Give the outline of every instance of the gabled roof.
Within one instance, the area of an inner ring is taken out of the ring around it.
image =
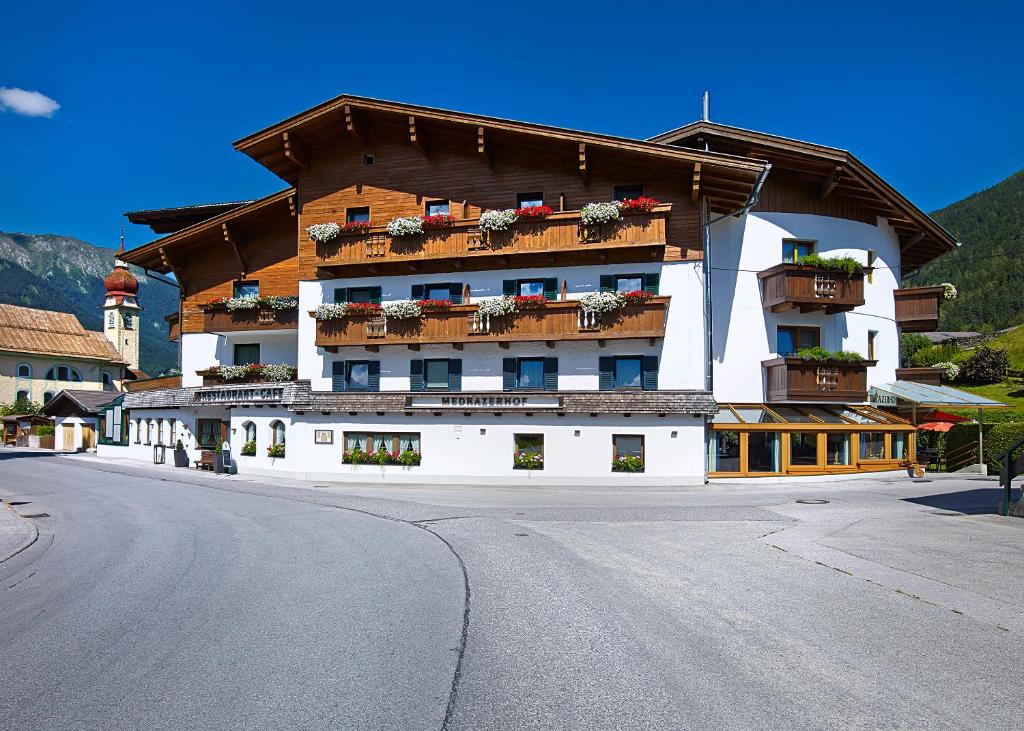
[[[171,233],[212,217],[253,202],[252,200],[241,201],[191,205],[134,211],[129,211],[124,213],[130,222],[149,226],[154,233]]]
[[[127,364],[113,345],[103,333],[86,330],[73,314],[17,306],[0,303],[0,351],[90,360],[122,365]]]
[[[711,149],[769,160],[777,170],[792,170],[820,182],[820,196],[836,195],[849,197],[887,219],[900,235],[902,268],[904,275],[959,245],[952,235],[882,179],[851,153],[845,150],[707,121],[697,121],[652,137],[648,141],[673,146],[708,145]]]
[[[42,412],[50,416],[59,415],[63,416],[72,415],[94,415],[98,413],[100,407],[105,405],[118,395],[108,391],[98,390],[64,389],[42,407]]]

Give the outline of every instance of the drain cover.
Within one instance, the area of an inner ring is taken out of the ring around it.
[[[799,504],[814,505],[821,505],[828,504],[831,502],[829,500],[819,499],[797,499],[795,502]]]

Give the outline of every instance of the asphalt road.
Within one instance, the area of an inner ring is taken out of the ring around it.
[[[1019,695],[1013,688],[1024,667],[1024,582],[1020,582],[1024,521],[979,514],[995,503],[993,483],[980,481],[860,481],[830,485],[736,486],[673,490],[313,487],[282,481],[271,483],[65,457],[29,457],[0,451],[0,497],[29,503],[16,509],[50,516],[36,519],[40,540],[0,566],[0,728],[386,728],[391,729],[1020,728]],[[828,505],[797,504],[805,497],[828,498]]]

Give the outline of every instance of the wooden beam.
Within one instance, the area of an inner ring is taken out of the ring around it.
[[[363,134],[361,125],[357,121],[355,112],[350,105],[344,105],[343,110],[345,118],[345,122],[346,132],[357,140],[361,144],[367,146],[366,138]]]
[[[691,203],[696,205],[698,200],[701,180],[701,172],[702,166],[700,162],[694,164],[691,194]]]
[[[285,158],[302,169],[309,169],[309,153],[308,149],[302,141],[289,132],[282,132],[282,141]]]
[[[485,133],[485,128],[482,126],[477,126],[477,146],[478,154],[482,157],[489,168],[493,168],[494,163],[492,151],[486,140]]]
[[[578,160],[579,172],[585,184],[589,184],[589,172],[586,149],[586,143],[579,143],[578,148]]]
[[[242,255],[237,242],[231,232],[227,224],[228,223],[222,223],[222,232],[224,240],[230,244],[239,263],[241,268],[241,278],[245,279],[248,269],[246,263]]]
[[[422,127],[418,126],[415,116],[410,115],[408,118],[409,128],[409,135],[411,144],[415,147],[427,158],[430,157],[425,145],[425,139],[423,134]]]
[[[288,198],[288,202],[289,206],[290,216],[294,218],[297,216],[297,210],[296,199],[295,195],[290,195]]]
[[[924,232],[918,231],[905,244],[901,246],[901,255],[905,255],[912,249],[918,245],[924,240],[925,236]]]
[[[188,293],[184,282],[181,277],[179,270],[170,259],[164,247],[159,247],[158,250],[162,261],[165,266],[169,268],[174,276],[183,295],[187,295]]]

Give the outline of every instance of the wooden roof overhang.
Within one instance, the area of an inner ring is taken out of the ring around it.
[[[630,161],[667,168],[692,181],[695,203],[699,191],[714,191],[705,195],[714,211],[729,212],[747,204],[756,185],[766,168],[765,161],[733,155],[664,145],[638,140],[348,95],[342,95],[237,141],[233,146],[293,185],[297,184],[301,171],[309,167],[311,151],[319,145],[333,144],[342,135],[368,146],[378,133],[400,134],[429,159],[432,136],[461,140],[470,154],[479,154],[490,166],[500,159],[500,149],[511,146],[528,147],[564,157],[586,180],[595,162]]]
[[[777,170],[794,172],[803,178],[819,184],[818,195],[823,199],[831,195],[848,197],[888,221],[900,237],[901,267],[904,276],[956,247],[958,243],[953,236],[850,153],[844,150],[710,122],[698,121],[653,137],[648,141],[674,146],[707,145],[713,150],[767,160]]]
[[[125,212],[124,214],[131,223],[149,226],[153,232],[158,234],[173,233],[221,214],[252,203],[252,200],[242,201],[193,205]]]
[[[125,262],[163,273],[173,273],[183,290],[187,293],[187,282],[183,281],[177,263],[183,260],[190,249],[201,246],[216,246],[224,248],[224,255],[235,259],[243,276],[247,269],[245,243],[248,232],[256,230],[270,218],[285,217],[294,217],[296,213],[295,190],[290,188],[222,213],[147,244],[124,253],[121,257]]]

